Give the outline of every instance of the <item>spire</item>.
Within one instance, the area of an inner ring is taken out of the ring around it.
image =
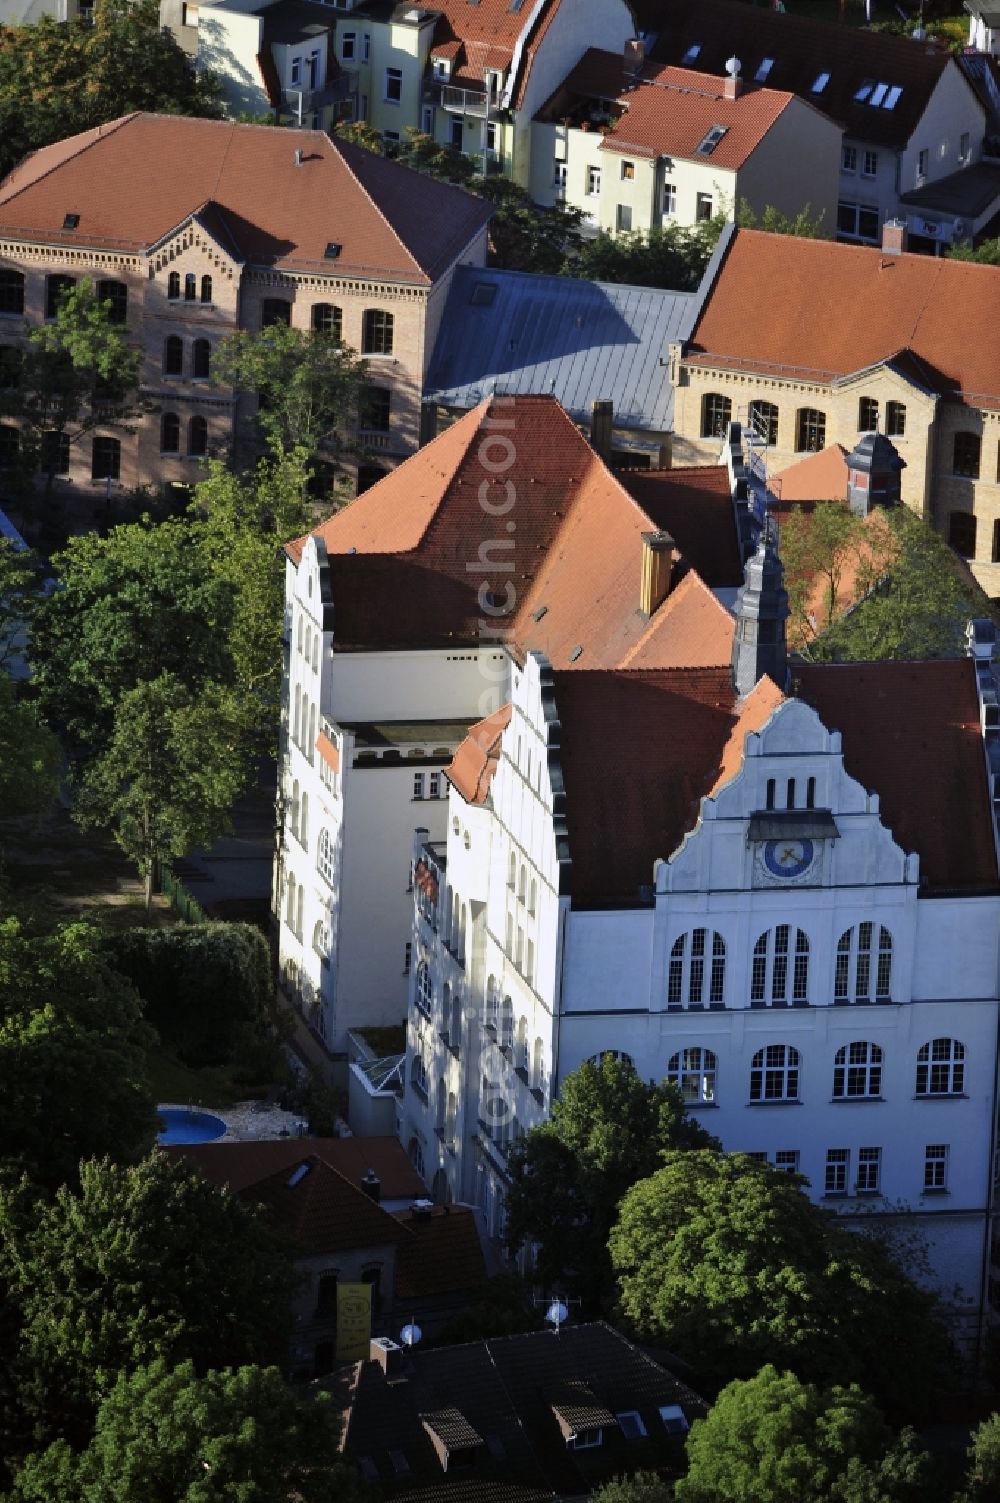
[[[746,563],[744,582],[738,593],[734,608],[736,623],[732,653],[732,668],[734,685],[740,699],[748,694],[763,675],[768,674],[782,690],[786,687],[788,675],[785,624],[789,614],[788,597],[784,587],[783,568],[778,551],[777,528],[769,512],[759,537],[757,551]]]

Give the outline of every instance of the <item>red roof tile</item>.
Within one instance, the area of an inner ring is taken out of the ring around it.
[[[919,852],[921,875],[930,890],[996,889],[998,874],[973,660],[965,658],[947,661],[856,663],[831,665],[796,664],[793,671],[801,686],[801,697],[815,708],[828,729],[842,731],[845,769],[866,788],[879,794],[881,818],[903,850]]]
[[[718,776],[710,791],[713,795],[730,781],[742,768],[747,734],[759,732],[776,710],[785,701],[785,696],[772,679],[765,674],[757,683],[739,707],[739,713],[723,752]]]
[[[148,250],[198,212],[209,210],[213,226],[240,261],[289,269],[332,269],[324,248],[333,240],[341,245],[336,272],[426,285],[448,268],[490,217],[490,206],[478,198],[321,132],[247,125],[185,117],[135,113],[32,154],[0,184],[0,233],[13,239]],[[68,208],[81,216],[77,230],[62,230]],[[295,151],[302,151],[302,165],[295,165]]]
[[[460,1206],[436,1207],[428,1219],[417,1218],[408,1212],[399,1214],[398,1219],[412,1235],[401,1244],[397,1269],[396,1294],[399,1299],[416,1299],[454,1292],[475,1290],[488,1279],[483,1252],[472,1209]]]
[[[687,359],[712,366],[801,375],[825,384],[881,363],[905,349],[914,354],[939,389],[981,406],[1000,407],[1000,343],[982,336],[982,330],[1000,325],[1000,268],[911,254],[885,255],[878,249],[741,229],[735,233],[687,348]]]
[[[735,624],[734,618],[696,573],[688,572],[653,617],[645,634],[624,658],[621,666],[631,668],[692,668],[726,666],[730,665]]]
[[[783,510],[789,502],[836,500],[846,500],[848,479],[847,450],[839,444],[832,444],[820,451],[810,454],[769,478],[769,485]]]
[[[243,1199],[266,1206],[271,1212],[277,1225],[290,1237],[299,1251],[308,1254],[332,1253],[349,1249],[388,1245],[405,1241],[408,1233],[397,1219],[316,1155],[301,1155],[297,1163],[249,1186],[240,1192]]]
[[[494,773],[498,764],[503,731],[510,722],[511,706],[506,704],[497,712],[472,726],[468,735],[459,746],[445,774],[468,803],[482,804],[486,802]]]
[[[235,1193],[264,1178],[293,1167],[306,1156],[316,1154],[359,1187],[370,1169],[379,1177],[383,1200],[409,1200],[426,1195],[426,1188],[397,1139],[392,1137],[354,1137],[333,1139],[315,1138],[268,1140],[171,1145],[162,1150],[172,1156],[178,1155],[194,1160],[206,1177],[216,1184],[227,1186]]]
[[[623,486],[638,503],[657,529],[670,533],[687,563],[696,571],[710,588],[740,587],[744,577],[735,510],[732,499],[728,468],[723,465],[674,467],[669,470],[621,470],[616,473]]]

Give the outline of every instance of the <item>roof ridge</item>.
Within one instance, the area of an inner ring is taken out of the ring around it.
[[[350,162],[345,152],[345,146],[352,145],[337,139],[332,135],[321,133],[339,156],[346,169],[402,249],[420,278],[429,283],[433,280],[419,262],[394,225],[373,197],[370,191]],[[395,162],[395,165],[409,171],[405,164]],[[373,160],[384,160],[369,152]],[[362,152],[365,148],[358,146],[355,150]]]
[[[12,202],[23,192],[43,181],[70,161],[83,154],[99,141],[143,115],[144,112],[136,110],[114,120],[91,128],[87,131],[77,133],[81,137],[89,135],[90,139],[82,143],[79,148],[67,156],[62,156],[47,169],[28,180],[6,197],[2,197],[3,183],[6,179],[0,180],[0,199],[5,205]],[[43,152],[63,143],[52,142],[31,152],[12,169],[12,174]]]

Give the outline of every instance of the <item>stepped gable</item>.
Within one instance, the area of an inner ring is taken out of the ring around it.
[[[881,818],[903,850],[919,852],[921,877],[929,891],[996,891],[998,870],[973,660],[965,658],[939,661],[792,665],[802,699],[814,707],[828,729],[842,732],[845,770],[880,799]]]
[[[919,363],[923,381],[942,393],[981,407],[1000,408],[1000,344],[981,333],[1000,324],[1000,268],[912,254],[888,255],[878,249],[742,229],[734,234],[686,349],[685,362],[713,367],[765,371],[779,375],[807,375],[810,381],[826,384],[888,361],[904,352]]]
[[[319,269],[419,285],[429,285],[488,221],[492,209],[481,199],[317,131],[256,126],[178,116],[135,113],[33,153],[0,185],[0,233],[11,238],[55,244],[148,251],[196,214],[207,215],[217,234],[242,262],[290,270]],[[324,255],[331,241],[342,247],[335,264]],[[63,228],[68,211],[80,215],[77,229]]]

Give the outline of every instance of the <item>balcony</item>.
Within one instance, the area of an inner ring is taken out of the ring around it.
[[[485,89],[472,89],[454,86],[438,79],[427,79],[423,85],[422,98],[424,103],[438,106],[450,112],[467,116],[485,118],[491,113],[499,110],[499,99],[497,95],[490,99]]]
[[[310,115],[329,107],[338,105],[350,99],[357,98],[358,73],[343,71],[320,87],[310,88],[292,86],[282,90],[280,108],[281,113],[294,115],[300,122]]]

